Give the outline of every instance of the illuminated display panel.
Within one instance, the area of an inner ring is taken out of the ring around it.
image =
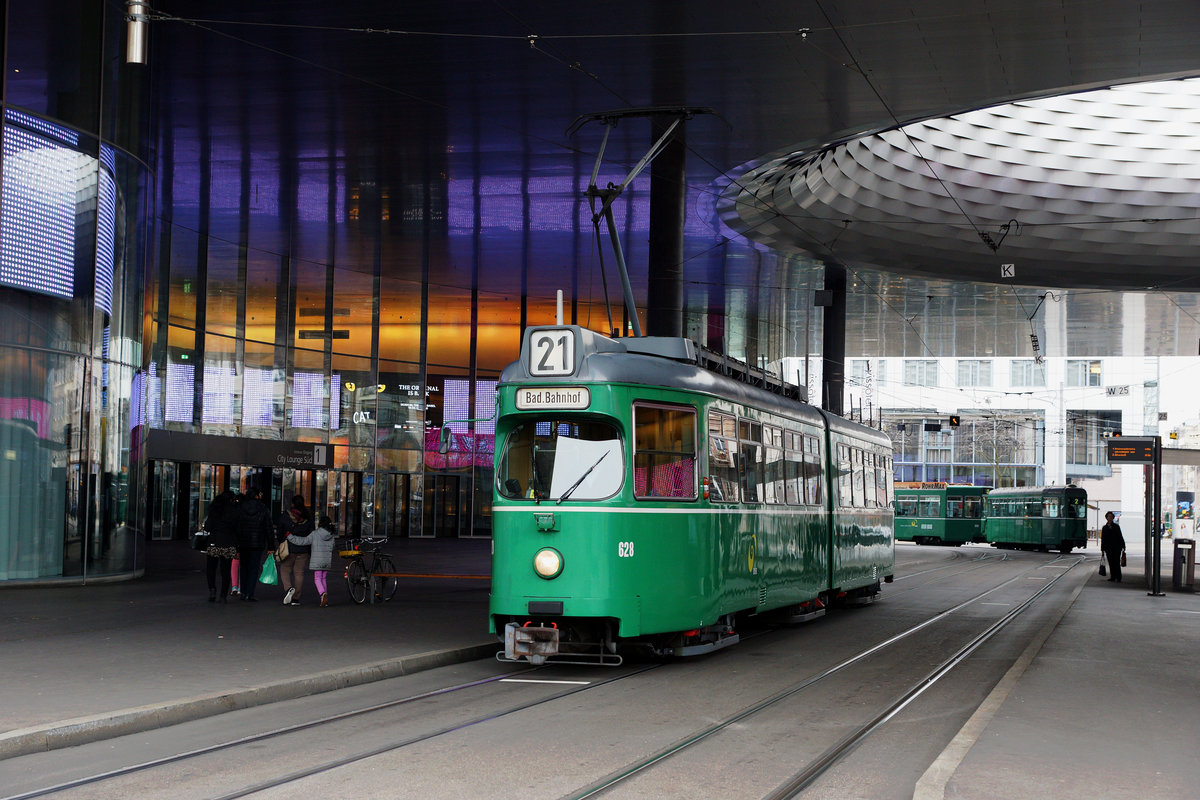
[[[340,427],[340,418],[342,397],[340,373],[334,373],[331,375],[330,388],[330,430],[338,430]]]
[[[470,403],[469,381],[461,379],[445,379],[443,386],[443,416],[444,424],[457,434],[468,434],[468,423]]]
[[[202,423],[223,424],[234,424],[234,400],[236,388],[236,376],[232,365],[219,363],[215,364],[206,363],[204,367],[204,380],[202,418]]]
[[[495,435],[495,393],[498,381],[490,380],[476,380],[476,394],[474,418],[478,420],[475,424],[475,435]]]
[[[157,370],[158,366],[156,362],[150,362],[146,387],[145,423],[153,427],[162,427],[162,382]]]
[[[106,145],[102,145],[100,150],[101,158],[98,193],[95,289],[95,306],[111,316],[112,310],[115,260],[115,238],[117,193],[115,176],[115,157],[113,149]]]
[[[5,125],[3,132],[3,185],[0,203],[0,283],[35,292],[70,299],[74,292],[74,271],[77,179],[82,161],[89,160],[77,152],[48,138],[11,125]],[[5,118],[10,120],[15,112],[8,110]]]
[[[178,422],[189,423],[193,421],[193,408],[195,377],[195,370],[193,364],[169,363],[167,367],[165,420],[172,422]]]
[[[274,391],[273,370],[250,367],[244,369],[243,384],[242,425],[270,426],[272,422],[272,415]]]
[[[298,371],[293,374],[293,384],[291,418],[291,427],[300,428],[324,428],[324,403],[325,397],[324,374]]]
[[[1155,443],[1153,439],[1137,439],[1126,437],[1120,437],[1107,440],[1107,456],[1109,462],[1148,463],[1154,463]]]

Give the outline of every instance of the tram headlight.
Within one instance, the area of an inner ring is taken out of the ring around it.
[[[543,548],[536,553],[533,562],[534,570],[541,578],[550,579],[557,577],[561,572],[563,567],[563,559],[560,553],[552,548]]]

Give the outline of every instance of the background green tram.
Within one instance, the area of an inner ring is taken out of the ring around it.
[[[694,655],[737,642],[736,617],[778,609],[799,620],[818,615],[833,600],[869,602],[892,576],[894,561],[891,502],[891,441],[879,431],[829,415],[809,405],[705,369],[691,340],[650,337],[614,340],[576,326],[527,329],[520,359],[505,369],[499,382],[490,627],[505,639],[504,658],[620,664],[619,651],[636,647],[661,655]]]
[[[986,540],[997,548],[1042,550],[1056,549],[1065,554],[1076,548],[1086,548],[1087,495],[1084,489],[1069,485],[1060,486],[992,489],[986,497],[984,528]]]
[[[959,545],[971,542],[984,542],[983,525],[983,502],[989,488],[970,485],[955,485],[942,482],[899,482],[894,485],[895,538],[899,541],[910,541],[924,545]]]

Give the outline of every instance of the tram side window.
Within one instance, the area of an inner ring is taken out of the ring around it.
[[[784,501],[790,505],[798,505],[804,503],[804,467],[803,440],[800,434],[788,432],[785,434],[784,471]]]
[[[1060,503],[1058,498],[1046,498],[1043,505],[1043,516],[1050,518],[1058,518],[1060,515]]]
[[[888,488],[891,483],[886,456],[875,454],[876,464],[875,475],[877,506],[883,508],[887,508],[889,504],[890,500],[888,493]]]
[[[964,498],[960,495],[947,495],[947,509],[946,518],[960,518],[964,517]]]
[[[912,496],[901,496],[896,498],[895,503],[895,516],[900,517],[914,517],[918,516],[918,501],[916,497]]]
[[[810,505],[821,505],[825,503],[824,485],[823,481],[824,469],[819,440],[813,436],[804,436],[805,462],[804,472],[805,478],[804,502]]]
[[[851,449],[848,445],[837,444],[837,461],[839,505],[845,507],[852,506],[853,465],[851,459]]]
[[[1026,501],[1024,511],[1024,515],[1027,517],[1038,517],[1042,516],[1042,503],[1040,498],[1032,500]]]
[[[865,494],[864,453],[860,448],[852,448],[853,470],[853,482],[854,501],[853,505],[856,507],[864,507],[868,505]]]
[[[926,518],[937,518],[941,516],[940,499],[937,495],[920,496],[919,512],[919,516]]]
[[[741,495],[743,502],[763,502],[764,465],[763,448],[761,444],[762,428],[761,424],[745,420],[739,420],[740,457],[739,462],[739,470],[741,482]]]
[[[763,426],[763,434],[765,447],[764,456],[764,501],[770,504],[784,504],[786,500],[785,490],[784,443],[784,433],[780,428],[769,426]]]
[[[709,499],[715,502],[738,502],[738,445],[736,437],[736,419],[731,416],[714,412],[709,414]]]
[[[635,445],[634,462],[634,491],[637,498],[678,498],[694,499],[696,495],[696,448],[695,444],[696,414],[695,409],[634,404]]]

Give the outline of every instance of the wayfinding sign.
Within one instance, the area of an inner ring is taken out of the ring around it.
[[[1141,463],[1146,464],[1155,463],[1156,439],[1152,437],[1118,437],[1107,440],[1107,455],[1109,463]]]

